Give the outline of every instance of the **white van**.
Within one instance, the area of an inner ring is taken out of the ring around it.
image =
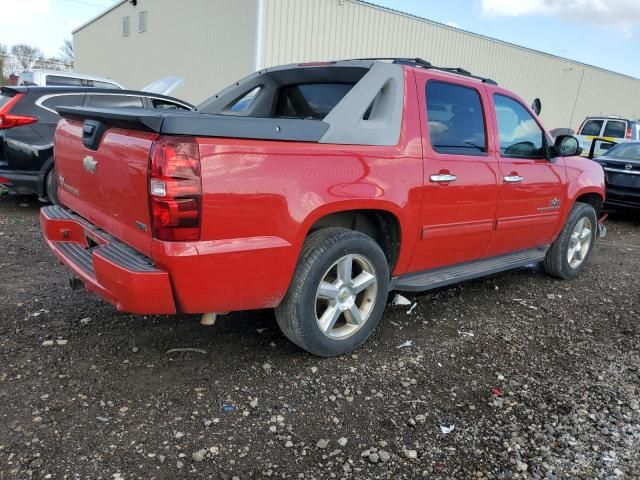
[[[81,74],[73,72],[60,71],[40,69],[25,71],[20,74],[18,81],[18,86],[67,86],[124,89],[122,85],[110,79]]]

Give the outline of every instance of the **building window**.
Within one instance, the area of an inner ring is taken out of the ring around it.
[[[147,31],[147,11],[144,11],[139,13],[139,33],[143,33]]]
[[[130,34],[130,17],[128,16],[123,18],[122,27],[123,36],[127,38]]]

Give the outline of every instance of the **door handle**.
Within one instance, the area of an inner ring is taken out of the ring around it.
[[[513,175],[504,176],[504,181],[508,183],[519,183],[523,181],[524,179],[523,177],[515,174]]]
[[[435,174],[430,176],[430,180],[431,182],[440,183],[446,183],[455,181],[457,178],[455,175],[443,173],[438,173],[440,174]]]

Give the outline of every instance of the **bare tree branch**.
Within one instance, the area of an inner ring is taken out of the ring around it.
[[[37,59],[43,57],[43,53],[39,48],[26,44],[16,44],[11,47],[11,52],[12,56],[16,59],[18,66],[21,70],[28,70],[32,68]]]

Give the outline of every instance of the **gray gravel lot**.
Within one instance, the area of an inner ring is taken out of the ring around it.
[[[547,277],[536,268],[528,268],[408,298],[418,306],[408,315],[408,307],[389,307],[375,336],[353,355],[324,360],[310,356],[291,345],[278,330],[271,311],[230,314],[213,327],[202,327],[194,316],[138,317],[119,313],[89,293],[67,289],[67,273],[43,245],[38,228],[38,201],[26,197],[4,196],[0,200],[0,478],[104,479],[243,478],[367,479],[452,478],[557,478],[565,479],[640,478],[640,215],[617,215],[608,222],[609,236],[598,244],[587,270],[574,282],[562,282]],[[167,353],[170,349],[186,347],[203,350]]]

